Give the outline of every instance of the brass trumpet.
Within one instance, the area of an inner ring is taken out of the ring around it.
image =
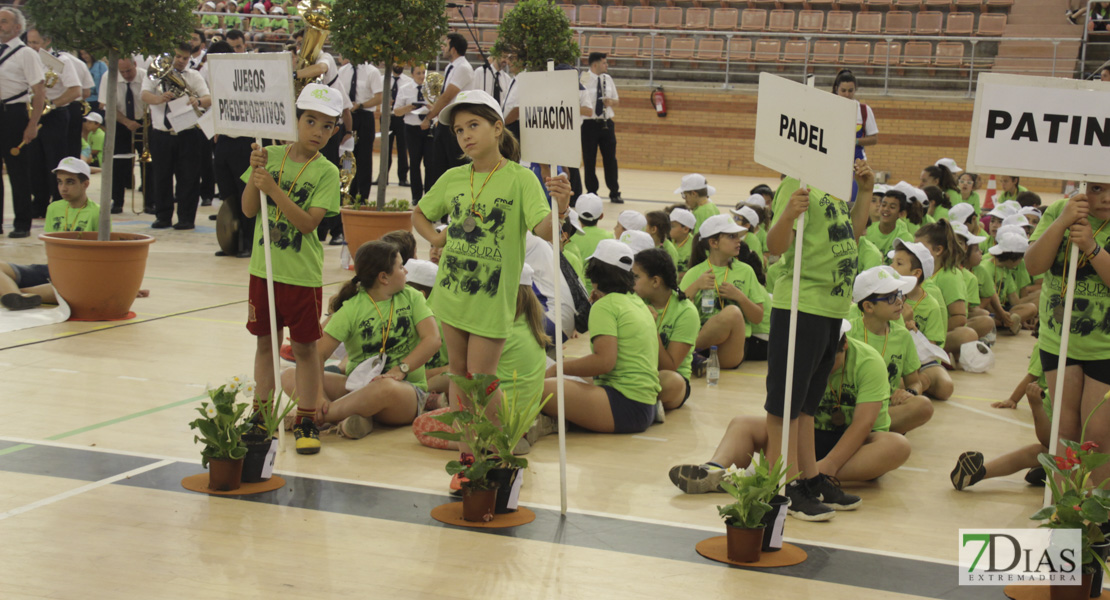
[[[330,15],[327,7],[318,0],[300,0],[297,6],[298,13],[302,18],[305,24],[305,28],[300,51],[295,58],[295,70],[299,71],[316,63],[330,33]],[[300,93],[307,84],[317,82],[321,78],[311,81],[300,79],[294,80],[294,98],[299,97]]]
[[[188,96],[192,98],[198,98],[198,96],[189,90],[184,80],[175,70],[172,63],[173,59],[172,54],[164,54],[155,58],[148,67],[148,78],[160,82],[163,91],[169,91],[177,98]],[[198,116],[202,116],[205,111],[198,106],[193,108]]]

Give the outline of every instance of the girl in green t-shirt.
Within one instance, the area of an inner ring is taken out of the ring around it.
[[[760,279],[762,263],[740,239],[744,229],[732,221],[729,215],[715,215],[704,221],[695,237],[691,258],[693,265],[686,273],[680,285],[687,297],[695,299],[702,323],[695,347],[698,350],[707,350],[716,345],[721,368],[732,369],[740,365],[745,357],[746,338],[750,337],[752,326],[763,321],[766,292]]]
[[[917,278],[917,284],[907,296],[902,314],[905,326],[909,331],[920,331],[931,343],[943,348],[946,336],[943,320],[942,309],[933,296],[924,290],[921,284],[933,274],[934,260],[928,249],[922,244],[896,240],[892,258],[891,267],[902,276],[911,276]],[[954,391],[954,385],[945,368],[934,359],[922,364],[919,370],[920,389],[922,393],[934,399],[944,401],[950,398]]]
[[[630,246],[615,240],[601,240],[587,263],[586,272],[594,288],[592,296],[596,299],[591,307],[588,327],[591,338],[591,354],[565,362],[563,371],[566,376],[595,378],[592,384],[568,379],[564,381],[566,420],[591,431],[606,433],[638,433],[644,431],[654,422],[660,389],[659,370],[659,343],[653,318],[646,304],[634,294],[633,255]],[[547,368],[544,395],[556,392],[555,365]],[[543,408],[544,415],[558,417],[558,404],[549,401]]]
[[[343,343],[349,358],[346,374],[324,373],[323,392],[329,402],[322,409],[324,422],[338,424],[338,432],[345,437],[357,440],[371,432],[374,420],[389,426],[408,425],[415,419],[426,396],[425,364],[438,352],[440,341],[435,320],[421,293],[406,286],[406,273],[395,245],[378,240],[366,243],[355,253],[355,274],[332,299],[330,306],[332,314],[317,345],[321,364]],[[378,374],[362,387],[348,391],[348,380],[359,368],[375,370],[368,361],[380,362]],[[291,395],[296,391],[293,370],[287,370],[282,377],[286,393]]]
[[[999,191],[998,197],[994,200],[996,206],[1011,200],[1016,201],[1018,195],[1023,192],[1027,192],[1029,190],[1020,184],[1020,177],[1009,176],[1005,175],[998,175],[997,180]]]
[[[664,211],[652,211],[647,213],[646,212],[647,226],[646,232],[651,235],[655,243],[656,247],[663,249],[671,259],[673,265],[677,267],[679,256],[678,251],[674,244],[670,238],[670,232],[672,225],[669,215]]]
[[[935,223],[922,227],[915,236],[916,241],[925,245],[934,257],[935,271],[929,281],[943,299],[942,306],[947,315],[947,333],[943,347],[957,359],[962,345],[979,339],[979,334],[968,325],[967,291],[965,281],[959,268],[960,261],[964,251],[962,243],[947,220],[942,219]]]
[[[654,314],[659,341],[659,376],[661,388],[659,399],[665,410],[674,410],[684,405],[690,394],[690,382],[692,366],[692,350],[696,342],[700,326],[697,309],[679,289],[675,269],[663,249],[651,249],[636,254],[632,271],[635,293],[646,302]]]
[[[924,221],[928,223],[935,222],[940,219],[949,219],[950,211],[952,207],[951,200],[938,186],[927,186],[921,189],[926,195],[928,202],[928,209]]]
[[[968,315],[967,326],[975,330],[981,339],[995,330],[995,322],[989,311],[980,306],[982,302],[979,280],[974,270],[982,263],[982,252],[979,245],[984,238],[971,234],[965,227],[958,227],[954,230],[961,241],[959,248],[960,252],[960,265],[957,272],[963,277],[967,299]]]
[[[960,196],[959,202],[966,203],[972,206],[977,214],[981,207],[981,202],[979,194],[975,191],[979,180],[977,175],[972,173],[964,172],[960,176],[957,182]]]
[[[921,187],[935,186],[941,189],[950,201],[950,205],[960,203],[965,201],[961,195],[959,186],[956,179],[950,170],[945,165],[931,165],[924,168],[921,174]],[[975,205],[976,212],[979,212],[979,206]]]
[[[736,223],[748,231],[742,238],[744,243],[760,261],[764,273],[767,268],[767,258],[763,239],[759,236],[760,224],[763,220],[758,210],[740,202],[736,208],[730,211]]]

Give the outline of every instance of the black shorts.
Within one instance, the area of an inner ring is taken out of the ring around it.
[[[814,430],[815,454],[817,461],[821,460],[828,455],[840,440],[844,432],[839,431]]]
[[[14,280],[15,284],[20,288],[28,288],[46,284],[51,282],[48,266],[47,264],[42,264],[20,265],[12,263],[8,263],[15,275]]]
[[[675,408],[681,408],[686,402],[689,398],[691,394],[691,383],[689,379],[683,377],[685,384],[685,394],[680,404]]]
[[[654,421],[656,408],[654,404],[648,404],[628,399],[620,392],[611,386],[599,386],[607,392],[614,423],[614,433],[640,433],[646,430]]]
[[[767,361],[769,341],[753,336],[746,339],[745,348],[744,361]]]
[[[842,320],[798,312],[797,340],[793,382],[793,400],[789,417],[792,421],[802,412],[808,415],[814,415],[823,395],[835,358]],[[768,373],[766,379],[767,396],[764,407],[769,414],[784,418],[784,406],[790,310],[773,308],[770,322],[771,332],[768,347]]]
[[[1104,384],[1110,385],[1110,359],[1092,360],[1081,360],[1070,358],[1066,358],[1066,366],[1079,366],[1082,370],[1085,376]],[[1042,367],[1045,373],[1058,370],[1059,356],[1041,349],[1039,349]]]

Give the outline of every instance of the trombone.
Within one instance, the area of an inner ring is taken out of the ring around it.
[[[139,186],[143,185],[144,206],[148,191],[146,187],[146,165],[152,161],[148,142],[149,136],[150,114],[149,107],[144,111],[142,127],[137,130],[131,132],[131,167],[129,175],[132,181],[131,194],[131,211],[138,216],[143,211],[137,211],[135,205],[135,194]],[[140,179],[137,183],[133,178],[136,160],[140,166]],[[143,149],[141,154],[136,151],[139,143]]]

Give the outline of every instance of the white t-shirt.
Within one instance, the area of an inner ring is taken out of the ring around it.
[[[1,56],[6,56],[16,51],[20,52],[4,62],[0,67],[0,100],[8,99],[22,92],[28,93],[10,102],[16,103],[26,103],[31,101],[32,95],[30,91],[31,86],[37,83],[43,82],[45,70],[36,52],[30,49],[21,49],[26,45],[17,37],[8,42],[9,47]]]
[[[424,100],[420,87],[410,78],[409,82],[399,88],[397,99],[394,108],[412,104],[418,100]],[[419,126],[422,121],[422,116],[428,113],[428,107],[426,105],[413,110],[403,116],[403,120],[406,125]]]
[[[864,135],[869,136],[878,134],[879,132],[873,108],[865,104],[867,116],[866,123],[864,123],[862,114],[859,108],[860,103],[857,100],[856,122],[857,126],[862,125],[864,126]]]
[[[545,309],[545,316],[554,323],[554,282],[556,281],[553,270],[553,252],[551,244],[527,231],[526,236],[525,264],[531,265],[535,272],[533,282],[536,289],[546,298]],[[562,319],[561,330],[568,337],[574,333],[574,318],[576,314],[570,289],[560,271],[558,279],[560,286],[560,302],[562,309]]]

